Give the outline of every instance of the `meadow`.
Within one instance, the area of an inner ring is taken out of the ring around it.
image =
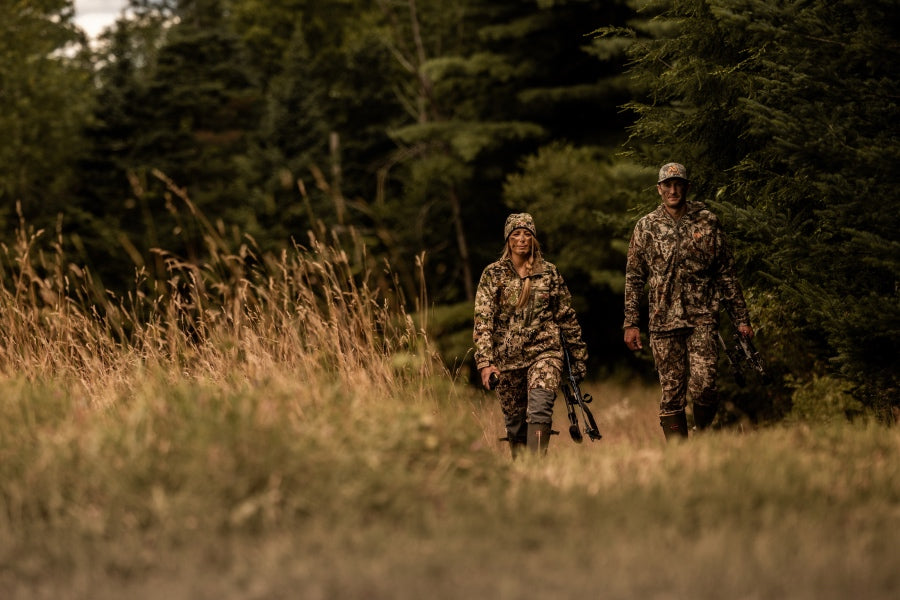
[[[418,598],[791,599],[895,598],[900,590],[900,433],[871,421],[795,422],[761,428],[736,426],[695,435],[685,444],[666,446],[656,418],[657,388],[629,378],[586,382],[603,439],[578,445],[568,439],[564,408],[558,398],[556,436],[545,459],[510,460],[495,399],[440,365],[427,334],[427,310],[407,315],[384,285],[390,271],[369,265],[366,256],[315,240],[277,256],[256,255],[250,243],[229,254],[210,228],[214,260],[198,267],[166,255],[170,280],[156,283],[138,274],[133,291],[118,296],[107,292],[59,252],[40,253],[35,242],[41,234],[23,229],[17,246],[3,249],[0,297],[0,599],[393,599]]]

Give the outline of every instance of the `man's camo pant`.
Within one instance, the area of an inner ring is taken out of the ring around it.
[[[718,355],[717,334],[717,325],[706,325],[662,334],[650,333],[650,344],[662,390],[659,415],[665,416],[684,412],[689,395],[694,405],[716,406],[718,401],[716,384]]]
[[[527,423],[551,423],[556,392],[560,385],[561,377],[561,365],[558,359],[540,359],[527,368],[502,372],[496,389],[505,421],[507,432],[510,439],[524,441],[527,436]]]

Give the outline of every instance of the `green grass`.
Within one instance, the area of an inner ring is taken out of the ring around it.
[[[0,445],[0,586],[4,598],[437,598],[516,597],[545,593],[553,597],[658,598],[890,598],[900,589],[895,553],[900,536],[900,437],[895,429],[849,424],[711,432],[677,446],[665,446],[654,422],[655,393],[591,384],[604,440],[577,445],[564,436],[554,437],[546,459],[511,462],[497,437],[499,416],[490,396],[440,380],[402,389],[346,388],[336,382],[299,382],[285,373],[251,385],[172,382],[150,375],[111,408],[86,410],[83,400],[51,386],[3,383],[3,433]]]
[[[562,405],[547,458],[512,461],[501,442],[502,422],[494,396],[461,384],[438,364],[420,326],[364,283],[366,269],[327,249],[253,261],[252,270],[231,254],[209,269],[173,264],[173,279],[192,283],[182,295],[145,291],[118,303],[94,292],[63,260],[31,267],[23,247],[7,259],[0,287],[0,599],[411,599],[415,598],[794,599],[895,598],[900,590],[896,553],[900,536],[900,434],[896,428],[837,420],[816,426],[802,420],[763,429],[735,428],[695,435],[685,444],[666,446],[656,418],[657,388],[636,383],[588,381],[603,440],[577,445],[569,439]]]

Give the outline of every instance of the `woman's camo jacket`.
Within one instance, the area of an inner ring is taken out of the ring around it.
[[[489,264],[482,273],[476,294],[473,338],[474,342],[476,367],[480,370],[492,364],[503,371],[526,368],[538,360],[548,358],[558,360],[561,368],[562,356],[559,334],[561,328],[571,355],[576,376],[583,376],[587,352],[575,312],[571,305],[571,296],[556,266],[539,258],[534,261],[530,299],[521,309],[515,308],[525,281],[516,272],[509,258]]]
[[[718,218],[700,202],[687,202],[687,212],[677,222],[670,216],[662,205],[639,220],[632,235],[627,256],[624,327],[638,326],[640,301],[645,284],[649,282],[649,331],[664,332],[701,325],[718,323],[719,311],[722,303],[732,316],[736,325],[749,324],[749,316],[743,295],[735,274],[734,263]]]

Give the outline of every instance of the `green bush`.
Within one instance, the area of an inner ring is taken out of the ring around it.
[[[795,390],[792,397],[793,405],[788,417],[792,421],[821,422],[831,422],[849,419],[862,415],[865,409],[862,403],[853,397],[851,384],[828,376],[816,377],[800,386]]]

